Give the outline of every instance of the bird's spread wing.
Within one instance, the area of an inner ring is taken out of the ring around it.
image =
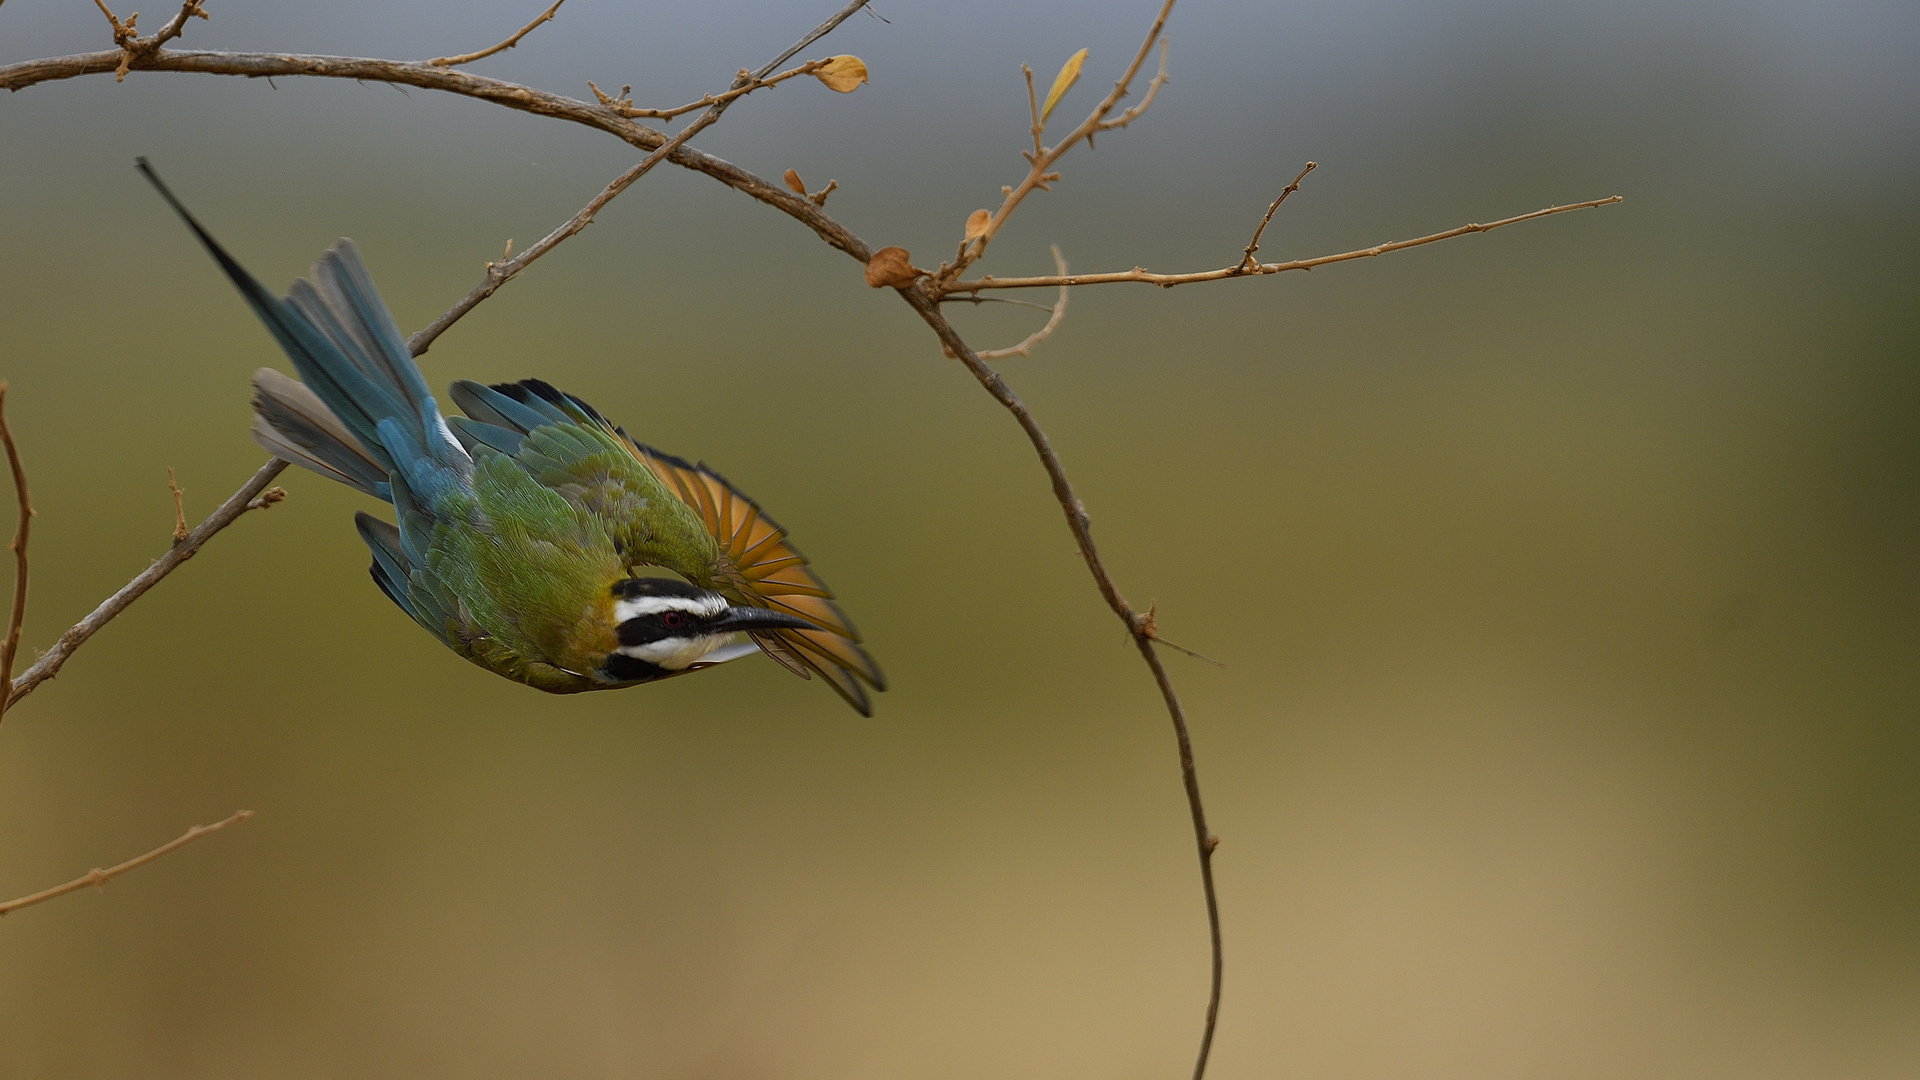
[[[818,631],[784,629],[751,633],[761,650],[803,679],[817,673],[864,716],[872,711],[862,680],[877,690],[885,690],[885,676],[860,644],[860,635],[783,530],[756,503],[703,463],[693,464],[638,443],[583,401],[535,379],[489,387],[470,382],[456,383],[451,395],[471,419],[449,421],[463,443],[484,443],[518,459],[540,478],[542,473],[573,488],[585,504],[617,519],[637,511],[642,496],[629,473],[636,465],[690,510],[717,545],[719,558],[713,560],[716,577],[755,605],[794,614],[823,628]],[[581,429],[592,429],[609,438],[618,460],[608,460],[608,445]]]

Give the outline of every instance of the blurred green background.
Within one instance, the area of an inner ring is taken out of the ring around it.
[[[1183,4],[1171,23],[1173,80],[1145,121],[1072,155],[1054,192],[1030,200],[982,270],[1046,273],[1054,241],[1077,269],[1199,269],[1233,262],[1264,205],[1308,158],[1322,163],[1267,231],[1266,257],[1318,255],[1616,192],[1628,202],[1319,272],[1182,289],[1083,289],[1054,340],[1003,367],[1060,447],[1123,589],[1221,670],[1174,656],[1215,830],[1229,966],[1214,1077],[1909,1077],[1920,1071],[1920,372],[1918,13],[1908,4],[1446,3]],[[39,890],[247,806],[258,818],[122,879],[0,921],[0,1077],[1161,1077],[1186,1075],[1205,998],[1206,931],[1171,736],[1147,675],[1091,586],[1024,438],[902,305],[797,224],[702,177],[662,168],[443,338],[423,362],[431,382],[540,376],[581,394],[650,443],[715,464],[794,529],[894,680],[871,722],[762,659],[628,693],[554,699],[480,674],[407,623],[367,580],[353,493],[304,472],[99,636],[0,726],[0,895]],[[38,85],[0,102],[0,371],[39,507],[28,645],[42,647],[168,545],[173,465],[197,520],[263,460],[245,434],[249,372],[280,357],[234,293],[130,167],[144,153],[258,276],[282,288],[336,235],[357,239],[403,328],[419,327],[473,285],[510,236],[525,247],[635,158],[609,136],[444,95],[354,83],[139,74]],[[1090,46],[1088,74],[1059,115],[1081,115],[1138,42],[1152,5],[892,2],[810,51],[862,55],[874,84],[842,97],[806,80],[749,98],[695,143],[764,175],[840,181],[828,209],[866,240],[935,264],[1024,164],[1023,60],[1041,74]],[[572,3],[518,48],[473,69],[585,98],[587,79],[661,106],[716,90],[814,25],[832,5]],[[536,3],[213,4],[186,46],[427,58],[489,45],[535,14]],[[84,0],[10,0],[0,11],[0,63],[107,47],[105,21]],[[1004,305],[956,313],[982,348],[1013,343],[1042,316]]]

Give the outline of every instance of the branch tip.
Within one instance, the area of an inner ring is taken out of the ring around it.
[[[515,47],[525,37],[540,25],[553,19],[564,0],[557,0],[548,9],[506,40],[489,48],[477,52],[450,57],[440,57],[428,61],[429,65],[435,67],[449,67],[461,65],[481,59]]]

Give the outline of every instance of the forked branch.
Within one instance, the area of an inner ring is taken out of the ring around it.
[[[517,256],[486,265],[486,278],[455,305],[407,340],[410,352],[416,357],[425,353],[438,336],[523,269],[591,223],[598,211],[661,162],[675,155],[692,136],[718,120],[735,99],[754,89],[774,83],[764,77],[800,50],[824,36],[866,5],[867,0],[855,0],[757,72],[741,71],[730,91],[716,97],[706,113],[671,138],[660,143],[647,157],[618,176],[574,216]],[[819,206],[801,193],[801,204],[812,214],[824,219]],[[811,73],[830,60],[802,66],[790,74]],[[771,191],[773,186],[755,176],[751,179]]]
[[[956,291],[948,286],[969,266],[981,258],[994,237],[1029,194],[1057,179],[1052,167],[1076,145],[1099,131],[1108,116],[1124,96],[1160,37],[1175,1],[1164,1],[1138,52],[1112,90],[1081,123],[1052,148],[1042,148],[1038,133],[1035,137],[1036,150],[1028,155],[1030,166],[1027,176],[1017,186],[1007,189],[1002,205],[992,213],[985,224],[962,248],[954,261],[941,267],[933,276],[937,292]],[[1116,118],[1116,126],[1122,126],[1138,116],[1152,102],[1150,97],[1122,118]],[[1161,75],[1155,79],[1152,90],[1156,92],[1165,79],[1165,55],[1163,51]],[[1035,127],[1044,125],[1045,115],[1036,112]],[[1028,71],[1029,95],[1031,99],[1031,75]]]
[[[1138,267],[1128,271],[1090,274],[998,278],[990,276],[955,283],[944,290],[943,298],[953,298],[983,290],[1073,286],[1133,282],[1169,287],[1231,278],[1264,276],[1381,255],[1474,233],[1484,233],[1508,225],[1552,215],[1623,202],[1623,196],[1615,196],[1556,206],[1483,224],[1472,223],[1439,233],[1315,258],[1276,263],[1256,263],[1249,269],[1242,263],[1220,269],[1186,274],[1157,274]]]

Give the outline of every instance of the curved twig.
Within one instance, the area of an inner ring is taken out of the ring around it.
[[[32,518],[35,513],[32,507],[24,467],[4,413],[8,384],[0,380],[0,439],[4,444],[16,493],[19,515],[15,539],[10,546],[16,558],[16,577],[10,618],[4,642],[0,644],[0,719],[16,696],[11,691],[12,671],[21,637],[29,585],[28,542]]]
[[[1220,839],[1208,829],[1185,712],[1153,644],[1156,636],[1150,622],[1125,599],[1102,561],[1092,536],[1090,519],[1045,431],[1005,381],[964,341],[920,283],[897,291],[931,328],[951,354],[960,359],[984,388],[1012,414],[1028,437],[1052,483],[1053,492],[1067,520],[1067,524],[1103,598],[1126,627],[1155,679],[1175,730],[1185,790],[1196,840],[1211,938],[1212,981],[1202,1038],[1194,1073],[1195,1080],[1203,1077],[1217,1021],[1223,974],[1222,938],[1211,859]]]
[[[1063,285],[1051,310],[1050,317],[1044,325],[1019,343],[1006,348],[977,352],[982,359],[1000,359],[1015,356],[1028,357],[1032,349],[1049,338],[1063,320],[1071,290]],[[1052,244],[1051,249],[1059,274],[1065,276],[1068,272],[1068,266],[1058,246]]]

